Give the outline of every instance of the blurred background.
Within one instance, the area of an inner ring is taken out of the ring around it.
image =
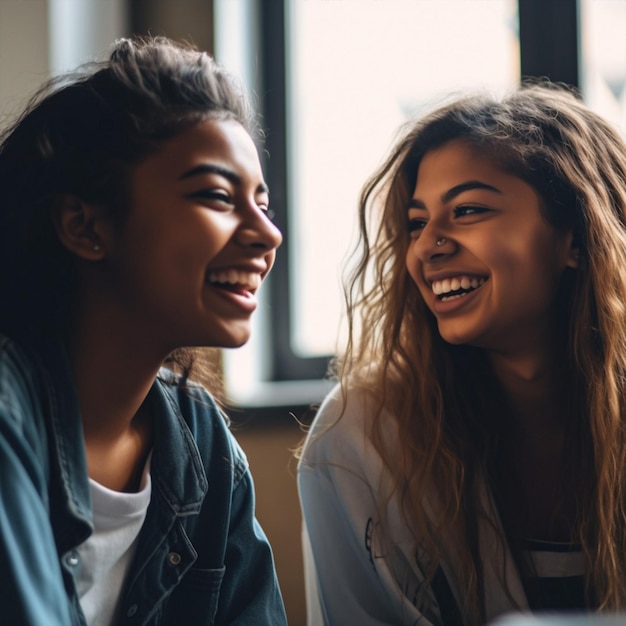
[[[297,497],[293,454],[312,415],[312,409],[332,384],[325,377],[328,363],[344,336],[341,282],[350,265],[349,254],[355,242],[357,200],[362,184],[386,154],[403,120],[437,105],[456,91],[484,89],[497,93],[517,85],[524,77],[545,77],[580,88],[581,97],[626,135],[626,0],[297,0],[0,0],[0,127],[7,123],[41,82],[82,62],[102,57],[115,39],[133,34],[159,34],[190,42],[212,54],[245,82],[262,119],[267,138],[260,147],[276,220],[286,237],[273,272],[263,291],[252,341],[241,350],[206,353],[222,375],[222,389],[235,434],[248,454],[257,489],[257,514],[272,543],[291,626],[305,626],[305,617],[300,534],[301,521]]]

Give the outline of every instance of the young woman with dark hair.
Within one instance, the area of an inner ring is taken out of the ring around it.
[[[282,236],[269,218],[268,194],[254,141],[255,119],[239,84],[206,54],[159,37],[117,41],[109,58],[52,81],[37,94],[17,121],[3,133],[0,144],[0,551],[0,586],[5,599],[1,622],[21,625],[208,624],[286,624],[270,546],[254,515],[253,485],[245,456],[230,433],[226,418],[207,390],[161,366],[189,361],[178,352],[193,347],[235,347],[247,342],[258,289],[271,268]]]

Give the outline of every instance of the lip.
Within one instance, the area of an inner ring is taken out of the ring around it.
[[[268,265],[261,261],[257,262],[251,261],[208,267],[205,272],[205,287],[218,297],[237,308],[241,312],[248,315],[254,312],[258,305],[256,294],[269,270]],[[218,281],[223,281],[223,286],[209,280],[210,275]],[[254,274],[255,278],[236,275],[238,274]],[[236,281],[242,279],[241,283],[231,281]]]
[[[204,285],[213,294],[237,309],[245,315],[249,315],[255,311],[258,305],[256,294],[263,282],[271,267],[261,259],[256,260],[250,259],[243,262],[206,267]],[[254,274],[255,278],[236,276],[236,274]],[[214,283],[209,279],[210,275],[215,278]],[[241,278],[243,282],[230,282]],[[223,281],[221,286],[217,281]]]
[[[221,282],[225,284],[237,284],[241,278],[240,284],[245,285],[252,294],[256,292],[262,283],[270,269],[266,264],[258,265],[249,264],[245,265],[232,265],[216,267],[209,267],[205,272],[205,282],[211,284],[215,282]],[[253,275],[252,280],[247,281],[248,276],[240,276],[245,274]]]
[[[434,281],[440,280],[456,278],[464,276],[487,279],[489,277],[484,273],[462,270],[452,271],[440,272],[424,275],[424,280],[430,287]]]
[[[212,293],[228,302],[229,304],[233,305],[244,313],[249,314],[253,313],[256,309],[258,305],[258,301],[254,292],[244,288],[230,289],[219,287],[207,282],[204,284]]]
[[[241,263],[239,264],[233,264],[207,267],[206,274],[207,275],[212,272],[227,272],[231,270],[234,270],[238,272],[253,273],[260,274],[263,279],[270,269],[266,263]]]
[[[465,272],[447,272],[447,273],[429,277],[426,281],[428,289],[431,310],[438,315],[446,315],[456,313],[474,302],[481,292],[483,288],[489,281],[489,277],[482,274],[477,274]],[[454,278],[460,276],[472,276],[484,278],[484,282],[476,288],[460,297],[444,301],[434,294],[432,290],[432,285],[434,281]]]

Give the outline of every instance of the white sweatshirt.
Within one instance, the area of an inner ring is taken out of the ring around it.
[[[385,533],[381,532],[381,516],[377,503],[377,494],[389,484],[389,477],[380,457],[368,436],[374,416],[370,398],[361,391],[349,391],[346,411],[337,423],[343,404],[338,385],[330,393],[320,408],[307,438],[303,457],[298,468],[298,487],[304,519],[303,543],[308,620],[309,626],[363,626],[402,625],[437,626],[456,622],[452,614],[458,605],[454,574],[458,560],[454,537],[444,537],[445,554],[436,595],[431,585],[422,585],[427,564],[426,555],[416,555],[413,539],[400,514],[398,498],[392,498],[386,509],[388,527]],[[515,607],[505,591],[504,577],[514,601],[521,609],[527,609],[527,603],[520,580],[507,549],[504,573],[502,551],[491,527],[484,523],[480,530],[480,546],[483,555],[488,619],[507,613]],[[389,414],[383,414],[384,430],[392,446],[397,439],[396,423]],[[488,510],[494,510],[485,489],[484,501]]]

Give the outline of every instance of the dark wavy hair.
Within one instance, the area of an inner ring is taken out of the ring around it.
[[[75,72],[50,80],[29,101],[24,111],[0,136],[0,321],[0,331],[22,341],[32,341],[45,334],[62,330],[67,319],[74,281],[72,255],[64,249],[55,233],[50,215],[52,206],[62,194],[71,194],[104,207],[118,223],[123,222],[129,207],[128,196],[129,174],[139,162],[157,149],[162,142],[208,118],[237,120],[254,138],[260,135],[255,116],[240,84],[206,53],[162,37],[123,39],[115,43],[107,60],[83,65]]]

